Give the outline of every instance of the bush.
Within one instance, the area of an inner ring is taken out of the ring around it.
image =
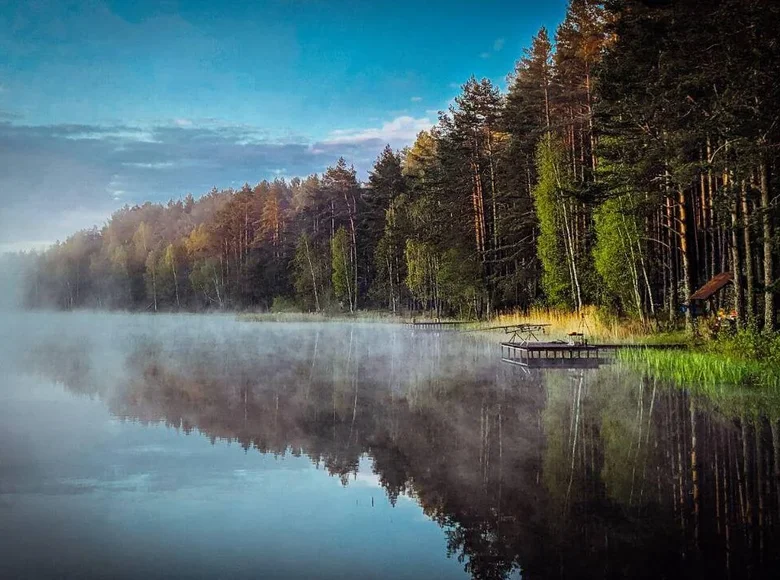
[[[271,308],[271,313],[281,313],[300,312],[301,309],[297,305],[294,300],[281,296],[275,296]]]
[[[732,360],[747,361],[758,361],[773,366],[780,366],[780,336],[773,334],[765,334],[752,329],[743,329],[731,335],[720,333],[716,339],[706,343],[705,351],[720,355]]]

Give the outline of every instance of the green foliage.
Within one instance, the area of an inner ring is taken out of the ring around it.
[[[722,334],[717,339],[707,342],[704,347],[706,352],[721,356],[730,360],[750,362],[759,361],[768,366],[780,369],[780,335],[760,333],[752,329],[739,330],[734,335]]]
[[[393,198],[385,212],[385,226],[383,234],[377,243],[375,257],[376,276],[373,289],[375,294],[387,300],[388,307],[393,311],[397,311],[403,292],[403,282],[406,276],[406,266],[404,254],[408,224],[408,195],[400,194]]]
[[[438,289],[442,300],[446,301],[456,309],[460,317],[466,318],[474,314],[473,306],[482,292],[480,280],[480,267],[478,261],[456,249],[449,249],[442,258],[441,265],[436,276]]]
[[[629,312],[642,314],[642,303],[635,289],[639,283],[638,271],[641,266],[639,259],[642,250],[640,242],[641,234],[641,225],[637,218],[632,198],[628,194],[605,200],[594,212],[594,222],[596,237],[596,243],[593,250],[595,268],[601,279],[605,293],[611,298],[615,299]]]
[[[672,380],[683,386],[702,390],[714,396],[722,396],[727,389],[746,389],[761,393],[780,395],[780,335],[766,335],[747,330],[731,336],[724,336],[697,346],[690,350],[673,351],[659,350],[631,350],[620,353],[623,360],[638,364],[652,374],[666,380]]]
[[[217,260],[213,258],[199,259],[194,263],[189,277],[192,287],[196,294],[197,298],[202,305],[222,308],[225,303],[225,292],[224,283],[221,277],[221,269]]]
[[[329,276],[327,267],[330,259],[325,250],[314,244],[308,234],[304,232],[299,236],[293,260],[293,283],[298,301],[305,306],[306,310],[319,310],[323,307],[326,282]]]
[[[173,243],[168,245],[160,255],[156,268],[156,287],[159,299],[163,303],[178,308],[182,306],[185,296],[186,283],[188,278],[188,267],[186,251],[182,244]]]
[[[410,239],[406,241],[405,256],[407,273],[406,278],[406,285],[414,296],[424,304],[428,305],[436,299],[437,295],[436,281],[438,277],[439,263],[439,257],[431,243]]]
[[[757,361],[730,360],[712,352],[677,352],[648,350],[644,351],[625,351],[620,358],[633,369],[645,373],[658,380],[665,381],[704,397],[719,411],[730,418],[755,417],[769,413],[774,416],[780,416],[780,373],[777,368]]]
[[[273,300],[271,308],[271,313],[294,313],[300,311],[300,306],[292,299],[282,296],[276,296]]]
[[[341,226],[331,240],[332,278],[333,289],[335,296],[338,300],[345,301],[351,306],[353,295],[352,281],[353,275],[351,260],[352,253],[348,234],[345,228]]]
[[[537,250],[543,269],[542,284],[548,303],[552,306],[573,306],[570,274],[567,266],[566,249],[564,243],[562,229],[562,218],[560,214],[564,183],[562,173],[562,156],[560,145],[544,139],[540,142],[537,148],[536,162],[539,180],[533,191],[533,196],[539,227],[539,233]]]

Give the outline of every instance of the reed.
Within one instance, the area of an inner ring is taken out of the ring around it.
[[[706,344],[697,351],[671,351],[639,350],[622,351],[619,355],[620,360],[629,366],[659,380],[670,382],[678,387],[703,396],[722,412],[731,417],[758,417],[762,415],[780,416],[780,366],[765,359],[752,359],[749,351],[733,351],[735,339],[729,339],[720,344]]]
[[[606,315],[596,307],[590,306],[579,312],[542,308],[534,308],[529,311],[514,311],[497,315],[485,326],[501,326],[528,323],[550,324],[546,331],[549,339],[563,339],[571,332],[582,332],[588,339],[621,343],[646,343],[650,341],[671,342],[680,342],[682,334],[672,337],[666,333],[662,334],[654,333],[648,325],[643,325],[638,321],[628,320]]]
[[[619,353],[621,360],[631,363],[637,363],[651,374],[660,378],[674,381],[684,386],[699,385],[709,387],[734,386],[745,387],[776,388],[780,387],[780,370],[763,362],[733,358],[716,352],[678,351],[659,351],[648,349],[633,349]]]

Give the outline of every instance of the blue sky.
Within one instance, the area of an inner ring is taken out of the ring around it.
[[[79,228],[102,223],[116,207],[148,200],[159,201],[270,178],[318,173],[342,155],[364,174],[386,142],[398,148],[409,144],[419,130],[429,127],[470,75],[489,78],[504,86],[506,76],[540,25],[553,30],[563,17],[566,1],[487,0],[415,1],[262,0],[254,2],[212,1],[0,0],[0,166],[8,170],[0,173],[0,251],[51,242]]]

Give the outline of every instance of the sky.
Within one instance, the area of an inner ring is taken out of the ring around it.
[[[113,211],[126,204],[165,201],[272,178],[302,176],[323,171],[342,155],[363,177],[386,143],[398,149],[410,144],[419,131],[429,128],[471,75],[490,78],[504,88],[516,61],[541,25],[553,31],[564,15],[567,0],[257,0],[253,2],[185,0],[0,0],[0,252],[40,248],[85,227],[102,226]]]

